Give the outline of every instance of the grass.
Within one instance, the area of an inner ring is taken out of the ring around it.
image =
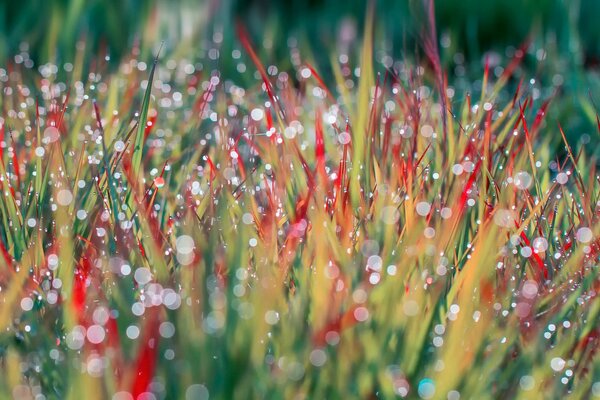
[[[263,66],[242,26],[237,30],[246,54],[239,61],[258,75],[241,86],[181,59],[174,63],[137,59],[138,48],[113,71],[99,60],[93,69],[81,56],[64,71],[47,64],[39,74],[22,63],[9,66],[0,76],[3,117],[1,126],[0,279],[0,397],[61,399],[96,398],[130,399],[333,398],[586,398],[600,395],[598,271],[600,186],[594,153],[570,145],[558,121],[546,120],[547,98],[539,98],[539,83],[527,80],[508,93],[514,69],[507,66],[498,77],[486,68],[478,84],[459,93],[448,84],[448,72],[441,69],[435,35],[426,36],[428,63],[400,63],[387,70],[373,63],[372,24],[367,22],[359,65],[331,61],[335,84],[326,84],[313,64],[297,53],[290,73]],[[552,152],[559,140],[565,156]]]

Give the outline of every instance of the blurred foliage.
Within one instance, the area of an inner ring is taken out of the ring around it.
[[[281,1],[259,0],[28,0],[23,2],[5,1],[0,4],[0,56],[4,61],[24,50],[37,66],[47,62],[71,62],[83,52],[86,68],[94,68],[100,55],[110,54],[110,63],[115,66],[136,47],[141,52],[138,57],[148,60],[164,40],[166,50],[162,53],[177,58],[183,57],[193,61],[202,60],[205,67],[215,68],[222,77],[241,79],[236,69],[237,63],[227,56],[240,47],[234,26],[238,21],[247,27],[262,60],[283,70],[292,70],[289,44],[297,45],[303,58],[314,63],[328,82],[332,82],[331,55],[345,53],[356,61],[359,56],[355,48],[363,30],[366,2],[362,0],[297,0]],[[596,127],[594,101],[591,95],[599,86],[597,71],[600,61],[600,30],[594,28],[600,14],[600,3],[596,0],[445,0],[436,2],[437,33],[442,40],[442,63],[449,73],[450,84],[479,79],[485,58],[491,51],[500,57],[502,66],[509,62],[513,50],[530,37],[534,45],[524,61],[524,75],[544,82],[547,96],[555,92],[561,95],[560,105],[553,104],[551,120],[560,120],[570,134],[577,138]],[[375,50],[403,60],[419,57],[421,38],[425,25],[422,0],[376,0]],[[208,66],[207,53],[214,44],[215,31],[221,35],[218,51],[226,56]],[[542,61],[535,53],[536,49],[544,49],[546,56]],[[463,71],[455,71],[457,54]],[[506,86],[510,91],[515,89],[519,79]]]
[[[318,51],[332,46],[342,25],[355,26],[355,32],[361,32],[365,6],[365,0],[295,0],[285,1],[255,0],[194,1],[186,0],[28,0],[24,2],[5,1],[0,4],[0,55],[6,57],[17,52],[22,42],[28,42],[33,58],[42,63],[57,57],[72,58],[76,52],[75,41],[84,37],[90,45],[90,52],[106,46],[115,57],[128,52],[134,39],[140,36],[144,26],[153,18],[168,24],[177,24],[172,16],[185,10],[190,24],[230,26],[235,19],[240,19],[249,26],[256,37],[265,36],[267,26],[286,37],[293,35],[305,36]],[[565,46],[562,50],[567,50],[574,33],[580,37],[585,56],[592,62],[597,62],[600,54],[600,32],[593,26],[600,16],[600,3],[594,0],[492,0],[483,2],[478,0],[445,0],[436,2],[438,33],[448,32],[458,46],[469,58],[477,58],[484,50],[520,44],[532,31],[555,34]],[[378,25],[384,27],[386,39],[400,50],[414,43],[423,24],[417,10],[423,5],[419,0],[376,0]],[[160,40],[177,40],[182,30],[168,29]],[[575,32],[570,32],[564,17],[575,12]],[[285,51],[285,40],[279,40],[277,44]],[[211,18],[202,18],[208,7]],[[152,9],[160,14],[153,17]]]
[[[424,25],[422,1],[376,0],[374,36],[361,44],[366,1],[174,1],[96,0],[7,2],[0,3],[0,104],[4,110],[0,167],[4,196],[0,198],[0,399],[44,392],[48,399],[107,398],[118,390],[130,391],[112,399],[130,399],[148,388],[160,398],[235,398],[387,398],[397,395],[456,398],[459,389],[465,398],[590,397],[600,386],[600,359],[592,357],[599,341],[598,262],[598,213],[597,146],[585,145],[597,138],[594,94],[600,86],[595,69],[599,32],[593,28],[600,7],[591,0],[438,1],[436,13],[443,68],[448,72],[449,113],[440,112],[440,92],[420,50]],[[390,55],[396,56],[397,90],[372,90]],[[518,67],[504,75],[518,47],[529,36],[532,41]],[[235,21],[246,26],[253,44],[240,45]],[[576,156],[568,155],[556,122],[562,123]],[[165,41],[158,65],[151,67],[151,57]],[[311,62],[328,83],[323,83],[305,66]],[[482,79],[485,59],[490,61],[489,79]],[[332,104],[322,87],[331,88],[337,104]],[[271,79],[277,99],[264,91]]]
[[[17,53],[25,42],[33,59],[39,62],[53,61],[57,59],[72,60],[76,53],[76,41],[84,39],[90,52],[97,51],[104,46],[117,56],[128,52],[133,38],[147,20],[153,2],[134,0],[30,0],[25,2],[5,1],[0,4],[0,54],[4,57]]]
[[[0,105],[6,111],[0,158],[3,193],[0,206],[0,399],[111,399],[353,399],[430,398],[468,399],[589,398],[600,391],[600,358],[594,357],[600,312],[598,276],[599,194],[595,157],[558,157],[552,149],[562,138],[540,113],[548,91],[545,72],[536,82],[524,81],[514,102],[507,74],[496,77],[496,66],[489,79],[472,78],[462,62],[453,67],[451,111],[442,119],[439,96],[425,67],[403,64],[396,83],[387,83],[379,96],[372,89],[381,66],[374,64],[370,29],[363,46],[349,40],[347,51],[362,52],[360,79],[346,63],[333,63],[340,100],[332,104],[320,81],[299,61],[283,74],[283,64],[266,65],[267,78],[255,74],[280,41],[267,35],[252,66],[250,44],[236,56],[225,49],[235,32],[228,26],[213,32],[211,41],[168,43],[155,70],[142,53],[109,72],[101,60],[89,75],[83,66],[98,60],[79,58],[60,79],[58,66],[14,67],[14,73],[0,72]],[[169,29],[188,26],[184,9],[167,25],[142,33],[149,44]],[[215,76],[224,66],[245,64],[234,81]],[[219,9],[207,7],[205,16],[218,16]],[[548,59],[555,60],[555,47],[548,46]]]

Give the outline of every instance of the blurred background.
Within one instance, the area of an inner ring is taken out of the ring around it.
[[[272,45],[285,51],[287,40],[290,36],[309,40],[315,51],[330,47],[344,30],[348,34],[360,34],[366,7],[365,0],[149,0],[37,0],[13,1],[5,0],[0,3],[0,56],[5,57],[18,53],[24,41],[29,44],[29,51],[33,59],[39,62],[73,58],[76,51],[75,42],[85,37],[90,51],[109,50],[112,56],[117,58],[130,51],[134,42],[150,33],[145,28],[151,27],[150,39],[175,43],[183,38],[210,39],[210,30],[230,28],[234,20],[242,20],[255,37],[265,36],[268,32],[278,38]],[[468,60],[479,58],[483,52],[493,49],[502,51],[506,46],[518,46],[530,33],[543,40],[555,40],[561,52],[566,55],[575,52],[586,66],[596,68],[600,60],[600,29],[595,25],[600,17],[600,2],[595,0],[444,0],[435,3],[438,33],[451,39],[454,48],[464,53]],[[401,49],[411,51],[423,22],[418,9],[422,7],[422,0],[375,0],[378,30],[389,46],[394,47],[398,55]]]
[[[59,65],[70,62],[77,56],[88,58],[90,69],[100,57],[114,69],[124,57],[135,56],[148,62],[163,41],[165,46],[161,58],[186,59],[197,63],[197,69],[212,70],[243,85],[246,78],[239,67],[240,49],[235,24],[240,21],[247,29],[264,64],[277,66],[278,70],[292,69],[291,49],[298,50],[304,60],[309,60],[316,65],[326,80],[330,81],[332,55],[347,54],[350,61],[357,60],[368,1],[362,0],[32,0],[19,1],[5,0],[0,3],[0,58],[3,69],[11,63],[27,62],[36,66],[49,62]],[[487,56],[494,66],[506,66],[514,55],[516,49],[529,38],[532,43],[512,85],[517,85],[519,77],[533,77],[541,86],[541,100],[555,94],[561,97],[560,105],[551,106],[552,118],[561,121],[572,137],[587,139],[591,130],[596,128],[596,102],[593,96],[600,87],[600,29],[596,28],[600,17],[600,0],[444,0],[435,2],[436,25],[443,66],[449,71],[449,83],[461,91],[475,91]],[[426,26],[422,0],[375,0],[375,58],[384,65],[385,59],[418,60],[423,58],[420,38]]]

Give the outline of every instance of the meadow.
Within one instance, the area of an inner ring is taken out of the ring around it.
[[[600,274],[600,178],[598,170],[600,123],[592,89],[568,84],[586,75],[585,70],[536,72],[536,66],[560,58],[534,39],[520,43],[506,54],[485,53],[479,69],[455,61],[448,67],[432,7],[425,11],[418,56],[397,59],[378,50],[377,8],[368,8],[362,33],[326,56],[327,65],[300,39],[273,46],[289,55],[280,65],[266,60],[271,36],[258,43],[242,22],[213,32],[207,50],[196,58],[191,41],[173,47],[154,39],[152,18],[143,29],[151,38],[135,42],[118,57],[81,39],[71,61],[37,63],[26,42],[0,68],[0,398],[149,400],[154,399],[473,399],[600,398]],[[577,94],[575,102],[562,90]]]

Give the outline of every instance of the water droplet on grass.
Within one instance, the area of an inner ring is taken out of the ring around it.
[[[26,297],[22,299],[20,303],[21,309],[24,311],[30,311],[33,307],[34,303],[32,299],[30,297]]]
[[[548,248],[548,242],[545,238],[541,237],[538,237],[533,240],[533,248],[536,253],[538,253],[545,252]]]
[[[429,239],[431,239],[435,237],[435,229],[431,227],[426,227],[424,231],[424,236]]]
[[[553,371],[559,372],[563,370],[566,364],[565,360],[559,357],[552,358],[550,365]]]
[[[47,259],[48,261],[48,268],[53,271],[54,269],[55,271],[58,266],[59,259],[58,256],[55,254],[49,254]]]
[[[523,285],[522,289],[522,293],[525,298],[532,299],[536,297],[538,292],[538,286],[536,282],[532,280],[527,280]]]
[[[527,246],[525,246],[521,248],[520,253],[523,257],[527,258],[531,256],[533,252],[532,251],[531,247]]]
[[[60,134],[59,130],[55,127],[53,126],[49,126],[51,127],[47,127],[44,131],[43,139],[45,143],[51,143],[56,141],[60,138]]]
[[[452,212],[451,208],[447,207],[445,207],[441,209],[440,214],[443,219],[448,219],[452,216]]]
[[[102,342],[104,340],[105,336],[105,331],[103,327],[95,324],[96,325],[91,325],[87,330],[87,337],[88,341],[94,344],[98,344]]]
[[[564,185],[568,182],[568,176],[566,173],[562,172],[558,174],[556,178],[557,183]]]
[[[429,213],[431,209],[431,205],[427,202],[423,201],[416,204],[416,208],[417,214],[419,214],[421,216],[427,216]]]
[[[119,140],[115,142],[114,146],[114,150],[117,152],[122,152],[125,148],[125,144],[123,141]]]
[[[522,171],[517,173],[514,179],[514,184],[517,188],[521,190],[525,190],[532,186],[533,180],[530,174],[524,171]]]
[[[355,318],[358,322],[362,322],[366,321],[369,317],[369,313],[366,307],[358,307],[354,310],[353,314]]]
[[[582,227],[577,230],[576,237],[577,240],[582,243],[587,243],[591,241],[593,237],[593,233],[591,229],[587,227]]]
[[[174,324],[168,321],[164,321],[166,322],[162,322],[159,328],[159,332],[162,337],[167,338],[171,338],[175,333],[175,328]]]
[[[147,268],[143,268],[143,267],[137,269],[134,274],[134,277],[138,284],[143,285],[147,284],[152,279],[152,275],[150,270]]]
[[[127,327],[126,332],[127,337],[132,340],[137,339],[139,336],[140,331],[138,327],[134,325],[129,325],[131,326]]]
[[[324,365],[327,360],[327,354],[321,349],[316,349],[311,352],[309,357],[311,364],[317,367],[320,367]]]
[[[279,313],[275,311],[271,310],[270,310],[265,313],[265,317],[264,318],[266,323],[267,323],[270,325],[276,325],[279,320]]]
[[[259,108],[256,108],[251,111],[251,118],[255,121],[261,121],[264,117],[264,112],[263,110]]]
[[[78,210],[76,214],[77,219],[82,220],[86,219],[87,215],[87,212],[84,210]]]
[[[157,177],[154,179],[154,183],[156,187],[160,189],[161,188],[165,186],[165,182],[164,178],[161,177]]]
[[[418,391],[419,397],[423,398],[424,399],[428,399],[433,398],[433,397],[435,393],[435,386],[434,382],[430,379],[429,378],[425,378],[420,381],[418,385]]]
[[[189,386],[186,390],[185,395],[185,400],[209,400],[209,392],[205,385],[199,384],[194,384]]]
[[[61,189],[57,194],[57,198],[56,200],[59,205],[64,206],[68,206],[73,200],[73,196],[70,190],[66,189]]]
[[[462,165],[460,164],[454,164],[452,168],[452,173],[456,175],[461,175],[464,171],[464,169]]]
[[[344,145],[349,144],[351,141],[351,137],[349,133],[347,132],[343,132],[339,134],[337,138],[338,138],[339,143],[343,144]]]

